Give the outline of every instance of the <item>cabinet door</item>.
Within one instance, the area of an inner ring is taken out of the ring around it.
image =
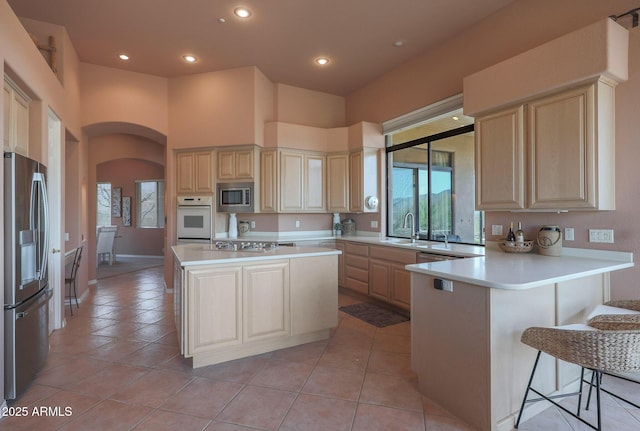
[[[188,315],[187,322],[188,350],[186,355],[191,356],[202,352],[232,345],[240,344],[242,340],[242,268],[238,266],[188,270],[187,311]]]
[[[343,154],[341,155],[333,155],[327,156],[327,196],[328,212],[349,212],[349,154]]]
[[[235,152],[235,175],[236,179],[244,180],[245,179],[254,179],[254,150],[252,149],[250,150],[240,150]]]
[[[235,179],[235,151],[218,151],[217,156],[217,176],[219,180],[231,180]]]
[[[476,208],[483,210],[496,210],[523,209],[525,205],[524,134],[524,106],[520,106],[483,117],[476,118],[475,125],[476,183]]]
[[[375,259],[369,259],[369,294],[372,296],[385,301],[389,301],[390,295],[390,263]]]
[[[350,154],[349,157],[349,207],[351,212],[360,212],[364,211],[364,201],[363,194],[364,187],[363,180],[364,182],[363,173],[363,153],[359,151]]]
[[[195,172],[195,192],[200,193],[213,193],[214,186],[213,163],[213,152],[210,151],[195,152],[195,163],[196,167]]]
[[[326,212],[326,202],[325,185],[326,181],[325,160],[325,156],[315,155],[305,155],[305,162],[303,175],[304,177],[304,188],[303,192],[304,206],[305,211],[322,212]]]
[[[264,151],[261,153],[260,176],[260,211],[270,213],[277,212],[278,206],[278,192],[277,155],[277,151]]]
[[[178,194],[183,193],[193,193],[195,190],[194,174],[195,166],[195,157],[193,152],[180,152],[176,154],[176,191]]]
[[[244,300],[243,317],[243,341],[246,342],[290,335],[289,266],[289,261],[275,261],[268,264],[244,265],[243,270],[243,294]]]
[[[408,310],[410,309],[411,301],[411,279],[409,271],[406,270],[404,264],[391,263],[390,266],[390,284],[391,288],[389,294],[390,299],[393,304]]]
[[[342,251],[342,254],[338,255],[338,285],[344,287],[345,285],[345,248],[344,243],[340,242],[336,242],[334,248],[338,250]]]
[[[304,210],[304,184],[303,180],[304,170],[304,155],[299,153],[292,153],[282,152],[280,155],[280,212],[299,212]]]
[[[595,168],[594,133],[594,86],[591,85],[534,101],[529,106],[529,146],[530,180],[529,207],[534,208],[595,208],[595,177],[597,173]]]

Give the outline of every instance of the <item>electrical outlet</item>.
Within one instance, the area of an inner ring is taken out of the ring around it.
[[[442,280],[442,290],[450,292],[453,292],[453,281],[451,280]]]
[[[251,229],[255,229],[256,227],[256,222],[254,221],[250,221],[250,225]]]
[[[300,228],[301,224],[300,225],[300,220],[296,220],[295,222],[295,226],[296,228]]]
[[[574,239],[574,228],[570,227],[566,227],[565,230],[564,239],[567,241],[573,241]]]
[[[589,229],[589,242],[606,243],[614,243],[614,229]]]
[[[372,220],[371,223],[371,228],[378,228],[378,221],[376,220]]]
[[[501,225],[492,225],[492,235],[495,236],[502,235],[503,233],[503,226]]]

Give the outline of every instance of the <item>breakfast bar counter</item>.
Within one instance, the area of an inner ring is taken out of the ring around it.
[[[534,254],[506,253],[488,248],[484,256],[411,265],[406,267],[411,273],[411,366],[418,376],[420,392],[480,431],[512,431],[535,358],[536,351],[520,342],[521,333],[530,326],[554,326],[584,322],[595,306],[609,299],[609,272],[634,266],[631,253],[564,249],[562,256],[554,257]],[[544,355],[538,368],[538,387],[551,395],[576,388],[580,369]],[[547,407],[544,402],[526,407],[523,421]]]

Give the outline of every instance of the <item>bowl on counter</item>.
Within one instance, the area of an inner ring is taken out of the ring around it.
[[[505,252],[514,253],[527,253],[532,251],[534,245],[534,241],[524,241],[524,243],[520,245],[515,243],[515,241],[507,241],[505,240],[498,243],[500,249]]]

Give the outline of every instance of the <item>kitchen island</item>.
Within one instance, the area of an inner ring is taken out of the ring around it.
[[[338,309],[337,258],[341,251],[317,247],[283,247],[253,251],[218,250],[211,244],[172,246],[175,264],[174,279],[174,310],[181,355],[192,357],[194,368],[249,356],[328,338],[330,329],[337,325]]]
[[[411,292],[412,368],[418,374],[420,392],[479,430],[512,430],[535,358],[536,351],[520,342],[521,333],[530,326],[552,326],[583,322],[594,307],[609,299],[609,272],[634,266],[631,253],[564,249],[562,257],[554,257],[531,254],[504,253],[488,245],[485,256],[412,265],[406,267],[411,273]],[[537,386],[549,394],[560,393],[577,386],[579,368],[543,355],[537,374]],[[546,403],[537,403],[526,407],[524,420],[547,407]]]

